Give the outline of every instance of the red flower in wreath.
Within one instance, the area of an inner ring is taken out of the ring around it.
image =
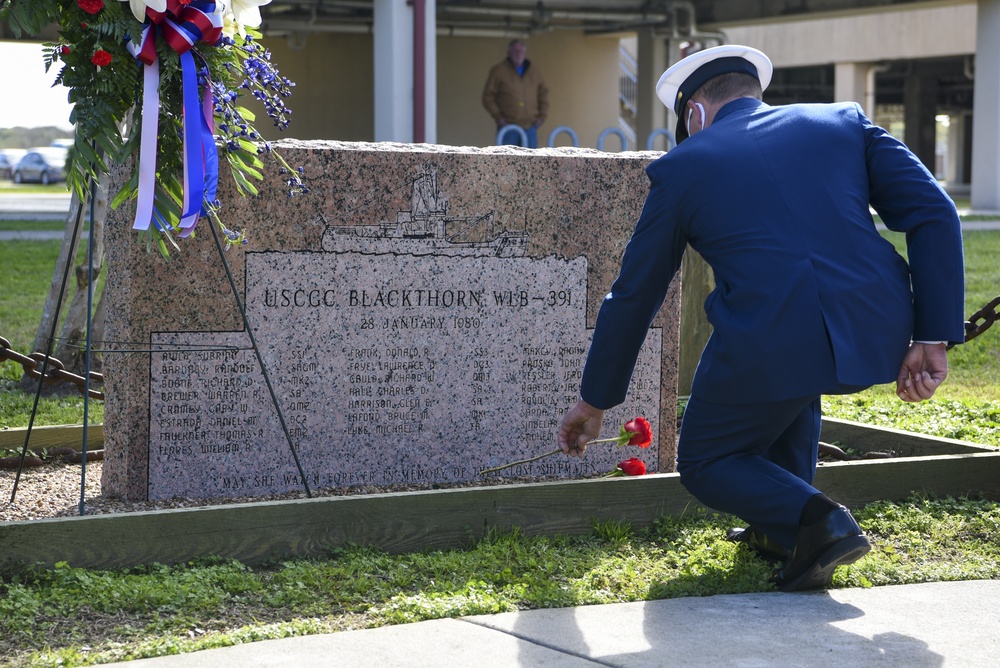
[[[91,59],[92,64],[100,67],[109,65],[112,61],[112,55],[108,52],[102,49],[95,52]]]
[[[647,470],[645,464],[640,458],[632,457],[618,464],[617,469],[628,476],[640,476],[645,474]]]
[[[71,52],[71,48],[67,45],[63,45],[60,50],[61,54],[65,56]]]
[[[104,4],[103,0],[77,0],[78,6],[85,12],[92,15],[96,14],[104,8]]]

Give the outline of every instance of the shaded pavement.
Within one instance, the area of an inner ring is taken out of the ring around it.
[[[648,602],[584,606],[442,619],[380,628],[257,642],[237,646],[109,665],[131,668],[219,668],[337,666],[384,668],[409,667],[472,666],[476,668],[617,666],[627,668],[671,666],[700,667],[804,666],[833,668],[883,666],[912,668],[946,666],[969,668],[1000,666],[1000,581],[988,580],[829,590],[805,593],[765,593],[692,597]]]

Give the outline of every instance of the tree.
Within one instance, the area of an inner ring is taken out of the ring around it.
[[[28,128],[19,126],[12,128],[0,128],[0,148],[11,148],[28,149],[41,146],[50,146],[55,139],[72,138],[73,132],[65,130],[52,126]]]

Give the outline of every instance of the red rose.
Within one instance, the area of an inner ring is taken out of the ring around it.
[[[64,44],[61,48],[61,53],[62,55],[66,55],[70,53],[71,51],[70,47],[65,45]]]
[[[618,467],[626,476],[640,476],[645,474],[647,469],[645,463],[640,459],[634,457],[618,463]]]
[[[108,66],[112,61],[112,55],[108,52],[100,48],[91,58],[92,63],[97,66]]]
[[[637,446],[641,448],[646,448],[650,446],[652,442],[652,431],[649,422],[643,417],[637,417],[624,424],[624,430],[632,435],[627,444]]]
[[[80,8],[87,13],[92,15],[96,14],[102,10],[104,6],[103,0],[77,0],[77,3]]]

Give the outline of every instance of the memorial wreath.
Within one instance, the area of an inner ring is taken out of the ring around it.
[[[301,169],[293,170],[257,133],[254,113],[239,103],[247,95],[259,101],[276,127],[285,130],[291,113],[284,103],[295,83],[281,76],[270,60],[270,52],[259,43],[260,7],[269,0],[1,0],[0,15],[16,36],[36,35],[55,23],[59,30],[59,40],[45,44],[45,68],[62,63],[55,83],[68,87],[76,138],[67,158],[67,184],[83,200],[91,183],[116,163],[131,160],[132,172],[123,187],[112,198],[111,207],[136,199],[134,228],[153,239],[165,256],[177,245],[174,238],[191,236],[200,217],[207,216],[224,232],[227,247],[245,242],[245,234],[228,229],[219,219],[216,195],[221,153],[241,194],[257,194],[255,182],[263,179],[264,160],[275,160],[290,195],[307,192]]]

